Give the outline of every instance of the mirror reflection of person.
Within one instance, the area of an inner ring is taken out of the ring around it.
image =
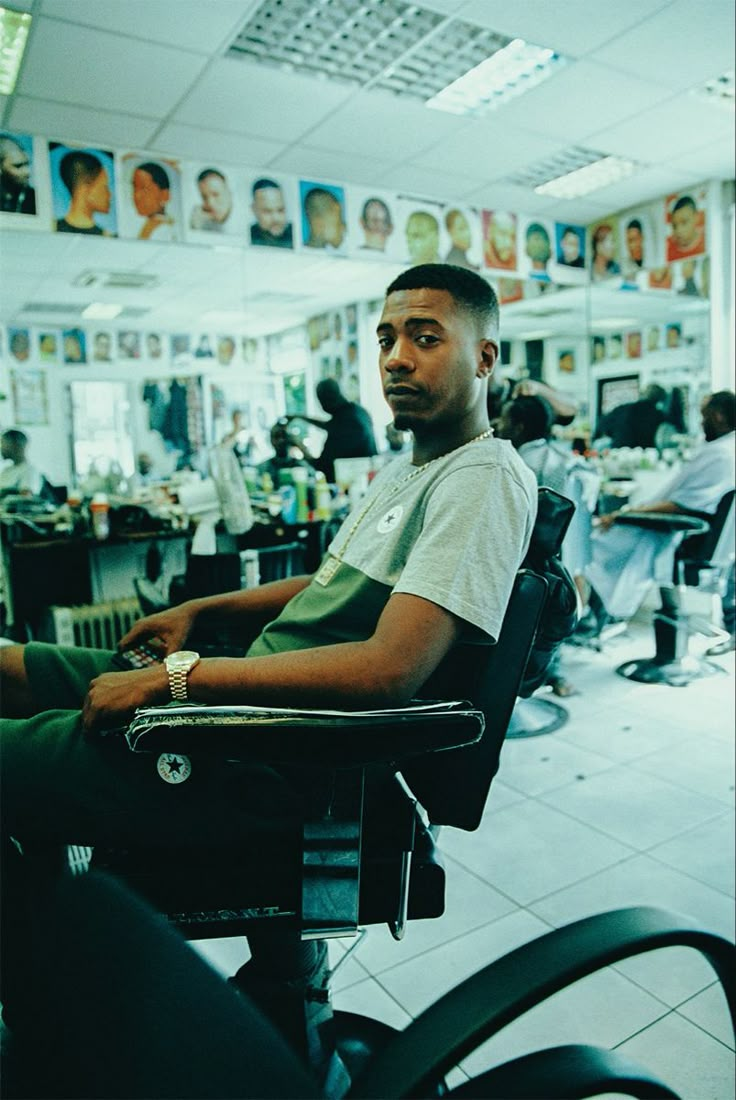
[[[299,436],[295,429],[291,427],[289,422],[285,417],[277,420],[270,430],[270,440],[274,451],[273,455],[258,465],[257,470],[260,480],[267,474],[271,479],[274,489],[279,489],[281,485],[290,483],[289,476],[282,478],[282,472],[298,467],[304,467],[308,465],[305,459],[300,453],[297,446]]]
[[[616,244],[612,226],[608,224],[600,224],[593,232],[591,244],[592,251],[591,264],[592,276],[594,280],[602,280],[621,273],[620,267],[614,258],[616,249]]]
[[[28,461],[27,452],[29,441],[28,436],[19,429],[11,428],[4,431],[0,437],[0,456],[5,464],[0,469],[0,494],[36,495],[40,492],[42,485],[42,474]]]
[[[549,279],[549,275],[547,271],[547,265],[551,256],[551,244],[549,234],[545,226],[540,223],[530,223],[526,231],[525,251],[530,263],[529,274],[532,278]]]
[[[364,235],[364,242],[360,248],[378,251],[384,251],[389,237],[393,231],[393,226],[390,209],[384,201],[377,197],[371,197],[364,202],[360,218],[360,225]]]
[[[671,219],[671,234],[667,240],[667,262],[705,252],[704,229],[699,217],[695,201],[690,195],[682,195],[672,207]]]
[[[414,211],[408,216],[405,228],[406,241],[411,264],[415,265],[439,262],[439,224],[435,216],[425,211]]]
[[[341,203],[333,193],[324,188],[315,187],[310,189],[305,195],[303,204],[308,230],[305,246],[310,248],[330,250],[338,250],[343,243],[346,229]]]
[[[625,230],[625,240],[627,256],[632,265],[638,268],[642,268],[644,259],[644,240],[643,227],[641,221],[637,218],[632,218],[627,224]]]
[[[485,247],[485,263],[487,267],[505,270],[515,270],[517,266],[516,243],[516,216],[510,213],[499,211],[489,212],[486,228]]]
[[[472,244],[471,227],[465,214],[460,209],[452,209],[445,214],[445,225],[451,241],[451,246],[445,258],[446,263],[477,271],[479,267],[470,261],[467,254]]]
[[[29,156],[18,142],[7,134],[0,134],[0,211],[32,215],[36,213],[35,189],[30,185],[31,165]]]
[[[232,211],[232,197],[228,181],[222,172],[215,168],[206,168],[197,176],[197,184],[202,204],[193,208],[190,218],[190,228],[195,230],[222,231]]]
[[[69,207],[64,216],[56,221],[56,231],[61,232],[111,236],[109,232],[96,224],[94,217],[95,213],[108,214],[111,204],[111,194],[108,172],[99,159],[91,153],[83,151],[71,151],[63,155],[59,163],[59,175],[70,196]]]
[[[293,248],[293,225],[288,221],[285,199],[281,186],[273,179],[260,178],[252,186],[252,198],[251,209],[255,219],[250,228],[250,238],[253,245],[288,248]]]
[[[580,235],[574,227],[568,226],[563,231],[560,237],[557,258],[557,262],[565,266],[580,268],[585,266]]]
[[[138,239],[150,239],[155,236],[156,240],[171,241],[176,239],[174,228],[174,218],[166,212],[166,208],[171,196],[171,186],[169,174],[161,165],[155,162],[147,162],[138,166],[133,173],[132,183],[134,207],[144,220],[138,234]]]

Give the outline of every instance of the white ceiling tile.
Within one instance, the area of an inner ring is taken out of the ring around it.
[[[8,127],[20,132],[27,132],[52,138],[88,142],[111,148],[128,145],[145,147],[157,124],[152,119],[101,111],[40,99],[17,96],[14,100],[9,116]]]
[[[720,107],[702,103],[698,98],[687,93],[682,93],[642,113],[634,119],[629,119],[591,135],[588,144],[597,149],[624,157],[630,157],[644,164],[657,164],[676,153],[683,153],[712,141],[721,140],[731,144],[733,140],[733,118],[729,119]]]
[[[515,99],[495,112],[501,125],[521,128],[564,141],[568,146],[585,142],[587,136],[623,119],[631,119],[629,126],[636,125],[635,118],[642,111],[672,95],[671,90],[636,76],[627,76],[606,66],[594,64],[590,61],[578,61],[559,69],[553,76],[526,94]]]
[[[734,36],[734,6],[732,0],[676,0],[636,28],[621,35],[598,50],[595,59],[634,75],[646,73],[649,79],[667,84],[677,89],[699,83],[733,68]]]
[[[536,195],[532,189],[511,184],[501,183],[488,183],[466,195],[468,203],[482,209],[493,209],[508,210],[514,212],[534,214],[544,214],[558,201],[546,196]]]
[[[382,177],[392,166],[392,161],[353,154],[341,153],[312,148],[305,145],[299,144],[278,155],[270,166],[295,175],[308,175],[312,178],[370,185]]]
[[[154,143],[148,146],[150,150],[193,159],[217,159],[227,163],[252,165],[256,167],[268,165],[285,147],[283,143],[260,138],[177,124],[171,124],[162,128]]]
[[[666,159],[663,163],[672,172],[681,171],[697,175],[698,180],[709,179],[733,179],[736,174],[736,151],[734,147],[734,134],[732,130],[728,136],[716,142],[700,147],[685,155],[681,154]]]
[[[308,140],[314,146],[338,148],[348,153],[369,154],[394,160],[411,156],[415,152],[463,128],[467,123],[466,119],[426,108],[420,101],[397,98],[389,93],[377,91],[359,93],[309,133]]]
[[[607,212],[612,212],[655,199],[702,181],[703,177],[692,171],[666,172],[657,167],[648,169],[631,176],[596,192],[594,197],[596,203],[605,205]]]
[[[214,63],[176,110],[172,121],[249,134],[279,141],[294,140],[320,122],[354,92],[351,88],[297,75],[231,58],[225,58]]]
[[[165,117],[171,110],[202,70],[206,59],[159,44],[122,38],[114,34],[43,18],[33,30],[17,89],[21,94],[123,113],[128,112],[142,116]]]
[[[462,199],[470,192],[475,190],[481,183],[480,179],[424,167],[414,164],[404,163],[386,171],[376,183],[414,198],[440,199],[444,201],[450,201]]]
[[[258,0],[219,0],[203,3],[199,0],[177,0],[174,7],[169,0],[98,0],[43,0],[42,15],[142,39],[191,50],[200,53],[207,53],[221,46],[224,40],[232,38],[245,22]]]
[[[651,13],[667,7],[669,0],[617,0],[616,4],[597,2],[593,9],[590,0],[564,0],[564,4],[547,4],[533,0],[470,0],[458,17],[505,33],[513,37],[520,36],[533,43],[553,48],[562,53],[575,57],[582,56],[628,28],[634,26]]]
[[[604,216],[610,212],[607,205],[595,201],[595,196],[578,198],[573,200],[554,200],[554,204],[550,206],[547,212],[548,216],[557,222],[563,222],[583,226]]]
[[[426,167],[436,165],[451,166],[460,174],[475,176],[481,180],[501,179],[529,164],[560,152],[569,144],[557,139],[552,139],[514,127],[506,126],[500,112],[486,118],[467,122],[453,135],[449,135],[430,147],[411,156],[411,161]]]

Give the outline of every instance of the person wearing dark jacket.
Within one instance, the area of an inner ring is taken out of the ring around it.
[[[299,417],[325,430],[327,435],[321,454],[315,457],[310,454],[302,442],[296,443],[307,460],[318,470],[323,471],[328,482],[333,483],[335,478],[334,461],[339,458],[369,457],[378,453],[372,423],[369,413],[358,403],[349,401],[343,394],[336,379],[328,378],[319,382],[316,388],[316,395],[323,410],[331,416],[329,420],[307,417]]]

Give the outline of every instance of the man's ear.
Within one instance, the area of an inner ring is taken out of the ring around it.
[[[489,339],[484,339],[480,341],[479,350],[479,356],[477,374],[478,377],[490,377],[494,369],[498,355],[498,345],[493,341]]]

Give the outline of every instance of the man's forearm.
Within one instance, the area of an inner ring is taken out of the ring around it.
[[[246,589],[233,591],[195,599],[188,601],[188,605],[194,612],[198,620],[207,619],[224,619],[246,615],[266,622],[270,621],[280,613],[289,601],[310,583],[311,577],[307,575],[300,575]]]

